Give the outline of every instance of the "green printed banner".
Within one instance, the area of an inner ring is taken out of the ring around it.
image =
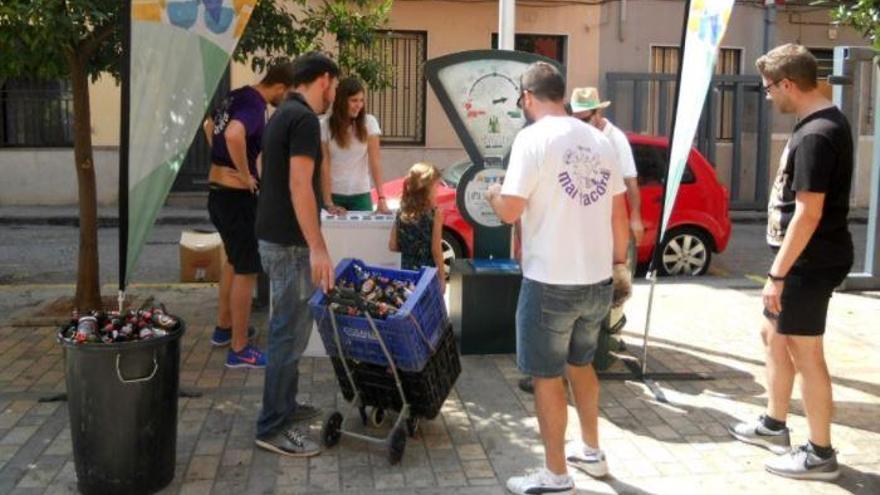
[[[130,278],[149,233],[174,181],[234,50],[254,10],[257,0],[133,0],[131,6],[130,83],[128,163],[128,229],[125,271]]]

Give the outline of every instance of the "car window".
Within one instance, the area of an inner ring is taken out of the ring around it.
[[[463,161],[446,168],[441,173],[443,182],[451,188],[456,188],[462,176],[471,165],[471,161]]]
[[[637,168],[639,185],[660,185],[665,181],[668,165],[667,148],[648,144],[631,144],[632,149]],[[682,184],[695,183],[695,177],[689,165],[687,165],[682,178]]]

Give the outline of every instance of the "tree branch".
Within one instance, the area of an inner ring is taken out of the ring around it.
[[[77,51],[82,59],[87,60],[96,51],[100,44],[110,38],[114,33],[117,26],[115,23],[111,22],[93,30],[89,36],[81,41]]]

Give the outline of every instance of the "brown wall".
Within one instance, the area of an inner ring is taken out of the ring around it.
[[[429,59],[460,51],[491,48],[491,37],[498,29],[498,2],[472,2],[413,1],[399,0],[394,3],[389,27],[393,29],[427,31],[427,55]],[[598,53],[599,45],[598,32],[595,28],[599,12],[598,7],[582,5],[548,5],[539,7],[518,5],[516,12],[516,33],[566,35],[567,78],[569,82],[569,91],[573,86],[594,85],[598,82],[599,66]],[[444,167],[466,156],[432,90],[428,87],[426,102],[426,143],[424,147],[389,146],[383,147],[383,162],[386,177],[400,176],[414,161],[427,160]]]

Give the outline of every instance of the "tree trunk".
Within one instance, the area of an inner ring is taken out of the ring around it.
[[[75,305],[81,312],[101,308],[101,300],[99,278],[99,266],[97,236],[97,210],[96,183],[93,158],[91,132],[89,86],[85,59],[72,55],[69,60],[73,97],[74,119],[74,149],[78,194],[79,216],[79,243],[78,270],[75,301]]]

